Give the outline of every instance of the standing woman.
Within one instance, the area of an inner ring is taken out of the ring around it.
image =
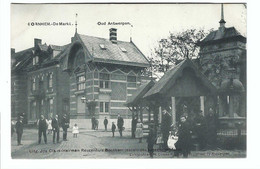
[[[135,137],[139,139],[139,143],[143,142],[142,141],[143,135],[143,125],[140,119],[137,121],[136,130]]]
[[[191,147],[191,130],[188,122],[185,116],[182,116],[180,119],[181,122],[180,123],[178,131],[178,140],[176,144],[175,144],[177,151],[182,153],[184,158],[188,158],[188,154],[190,153]],[[177,155],[178,157],[178,154]]]

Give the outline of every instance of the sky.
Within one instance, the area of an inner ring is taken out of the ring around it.
[[[203,29],[208,30],[212,28],[218,30],[221,13],[221,4],[25,4],[11,4],[11,47],[16,49],[16,52],[32,47],[34,43],[34,38],[41,38],[43,43],[59,45],[64,45],[70,43],[71,38],[75,32],[75,22],[77,19],[78,27],[78,33],[93,36],[105,38],[109,38],[109,28],[117,28],[117,36],[118,40],[129,41],[131,36],[133,41],[146,56],[150,55],[151,51],[156,45],[159,40],[168,36],[170,32],[180,32],[192,28]],[[246,36],[246,7],[242,4],[224,4],[224,18],[226,22],[226,27],[234,26],[242,35]],[[31,22],[70,22],[71,26],[30,26]],[[129,25],[108,25],[108,22],[129,22]],[[106,22],[106,25],[98,25],[99,22],[103,23]],[[76,20],[76,12],[78,15]],[[134,26],[131,28],[130,24]]]

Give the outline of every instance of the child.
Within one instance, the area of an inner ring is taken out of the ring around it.
[[[112,122],[112,130],[113,136],[111,137],[114,137],[114,133],[116,128],[116,124],[115,126],[114,122]]]
[[[77,138],[77,133],[78,135],[79,131],[77,124],[76,123],[73,127],[72,131],[74,139],[75,138]]]
[[[52,119],[51,118],[47,121],[48,123],[48,134],[52,134],[52,124],[51,126],[52,122]]]

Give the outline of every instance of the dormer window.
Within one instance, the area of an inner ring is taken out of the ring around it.
[[[121,47],[120,46],[121,51],[125,53],[128,51],[124,48],[122,47]]]
[[[39,56],[35,56],[33,59],[33,65],[35,65],[39,63]]]
[[[102,50],[105,50],[106,48],[104,44],[101,44],[99,45]]]

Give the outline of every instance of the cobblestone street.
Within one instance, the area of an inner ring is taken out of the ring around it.
[[[47,135],[48,139],[48,143],[44,145],[43,140],[40,146],[37,142],[38,136],[36,129],[25,129],[22,140],[22,146],[17,146],[16,138],[16,134],[13,135],[12,140],[12,158],[17,159],[66,159],[73,158],[73,159],[90,158],[149,158],[148,154],[146,150],[147,145],[144,139],[142,143],[138,143],[138,139],[132,139],[130,136],[130,131],[124,131],[124,135],[121,139],[117,131],[115,137],[111,137],[112,133],[101,130],[99,131],[81,130],[78,138],[74,138],[70,130],[68,133],[68,141],[63,141],[57,144],[52,144],[52,135]],[[246,152],[238,150],[231,151],[223,150],[216,150],[214,151],[192,151],[189,158],[237,158],[246,157]],[[155,155],[154,158],[172,158],[172,152],[161,152],[155,151]],[[60,134],[60,139],[62,140],[62,131]],[[157,144],[154,149],[158,149]]]

